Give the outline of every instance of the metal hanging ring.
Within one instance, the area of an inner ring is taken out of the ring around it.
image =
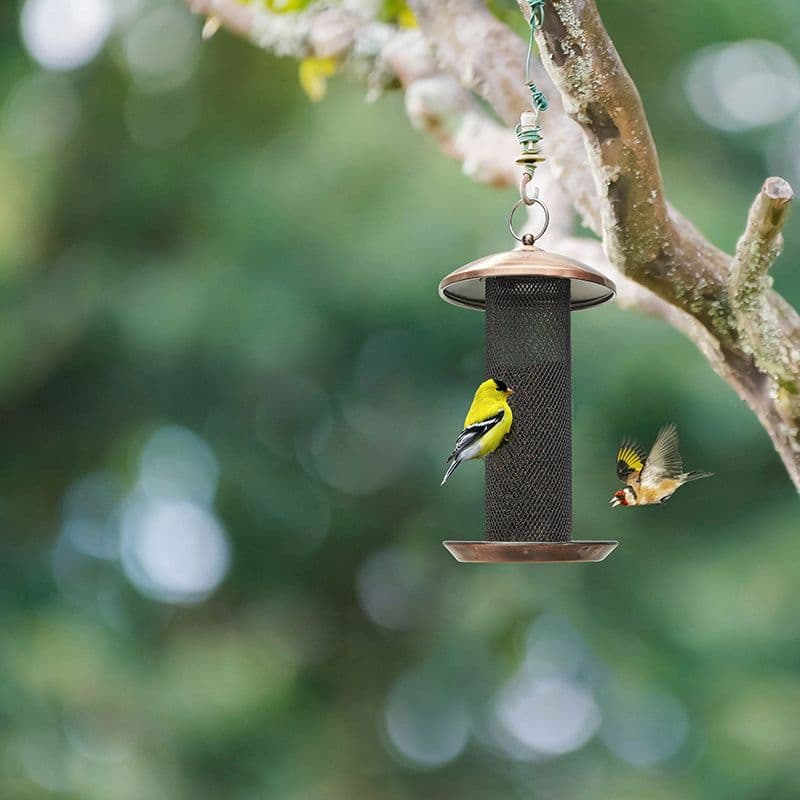
[[[519,207],[526,205],[526,203],[522,198],[513,205],[509,215],[508,222],[509,231],[516,240],[527,244],[530,240],[531,244],[540,238],[545,232],[549,225],[549,212],[546,205],[537,197],[533,199],[530,205],[538,205],[542,210],[544,214],[544,219],[543,224],[538,233],[519,235],[514,228],[513,223],[513,218],[516,211]]]

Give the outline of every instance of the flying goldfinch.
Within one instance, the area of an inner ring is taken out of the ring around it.
[[[492,453],[501,445],[508,433],[512,423],[512,412],[506,399],[514,392],[503,381],[490,378],[479,385],[464,422],[464,428],[457,438],[454,448],[447,460],[448,466],[441,483],[442,486],[463,461],[484,457]]]
[[[610,500],[611,507],[659,504],[666,503],[680,486],[688,482],[711,476],[714,473],[697,471],[683,472],[682,460],[679,451],[679,442],[677,430],[674,423],[661,428],[649,454],[633,441],[626,439],[621,443],[617,455],[617,475],[625,485],[624,489],[616,492]]]

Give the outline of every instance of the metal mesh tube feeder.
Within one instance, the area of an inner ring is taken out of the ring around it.
[[[503,380],[514,389],[512,430],[505,443],[486,459],[485,541],[444,541],[445,548],[460,562],[589,562],[602,560],[618,545],[616,541],[572,541],[572,454],[571,311],[596,306],[613,298],[616,288],[608,278],[582,263],[535,247],[535,237],[526,233],[517,249],[480,258],[447,275],[439,284],[439,296],[452,305],[485,311],[486,355],[486,376]]]

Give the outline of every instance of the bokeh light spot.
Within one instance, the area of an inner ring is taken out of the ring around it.
[[[540,755],[556,756],[571,752],[580,748],[593,737],[601,722],[600,712],[589,690],[575,682],[555,677],[537,678],[523,671],[501,689],[496,700],[495,711],[498,722],[518,743],[529,750],[531,756]]]
[[[65,494],[63,506],[64,522],[62,533],[76,550],[92,557],[104,559],[114,558],[118,553],[117,530],[118,505],[123,493],[121,484],[114,475],[108,472],[100,471],[85,476],[74,483]]]
[[[403,675],[391,689],[386,704],[384,717],[386,730],[391,743],[400,756],[418,768],[429,769],[441,767],[455,759],[463,750],[469,738],[470,723],[468,714],[463,702],[441,688],[440,684],[421,671]]]
[[[190,499],[201,504],[210,504],[215,495],[219,471],[217,461],[211,449],[205,441],[187,428],[176,426],[166,426],[157,430],[146,443],[141,453],[139,485],[150,498],[179,498]]]
[[[715,45],[701,50],[693,58],[686,73],[685,86],[688,99],[697,116],[712,127],[733,132],[773,124],[789,117],[800,106],[800,69],[792,55],[776,43],[758,40],[747,40],[728,44]]]
[[[620,687],[604,706],[603,721],[600,738],[619,758],[637,767],[651,767],[676,755],[686,740],[689,730],[688,717],[682,705],[672,696],[659,690],[636,691],[628,687]]]
[[[26,48],[32,57],[47,70],[64,71],[78,68],[92,60],[102,48],[111,30],[113,23],[113,10],[109,0],[25,0],[20,19],[22,38]]]
[[[126,99],[124,109],[125,124],[132,140],[143,147],[154,149],[164,148],[177,144],[186,138],[194,127],[199,115],[199,94],[184,86],[182,90],[154,95],[135,91],[130,93]]]
[[[122,564],[127,576],[142,593],[160,601],[179,604],[194,604],[200,602],[216,589],[227,573],[230,560],[230,549],[226,534],[219,522],[207,509],[186,501],[138,501],[132,498],[123,514],[121,547]]]
[[[137,85],[142,91],[155,92],[173,89],[183,84],[191,77],[199,57],[200,36],[195,23],[190,16],[177,8],[163,7],[152,11],[139,20],[124,37],[124,51],[129,70]]]
[[[425,573],[410,555],[397,548],[387,548],[369,556],[360,567],[357,574],[357,586],[359,601],[365,613],[373,622],[386,628],[399,630],[412,628],[428,602],[424,590],[428,580]]]
[[[14,86],[4,106],[2,116],[2,130],[11,147],[19,155],[36,155],[53,151],[72,136],[80,120],[80,99],[70,80],[65,75],[37,72],[18,81]]]

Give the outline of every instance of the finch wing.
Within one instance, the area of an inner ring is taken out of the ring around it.
[[[642,472],[640,481],[642,485],[657,486],[664,478],[677,478],[683,471],[682,459],[679,452],[679,440],[676,426],[670,423],[661,429],[646,459]]]
[[[447,460],[449,462],[473,445],[484,435],[502,420],[506,412],[502,410],[491,417],[472,424],[463,429],[456,440],[454,448]]]
[[[628,484],[628,478],[634,473],[639,473],[643,468],[646,457],[646,453],[642,447],[632,440],[626,438],[620,444],[617,455],[617,474],[619,479],[624,483]]]

